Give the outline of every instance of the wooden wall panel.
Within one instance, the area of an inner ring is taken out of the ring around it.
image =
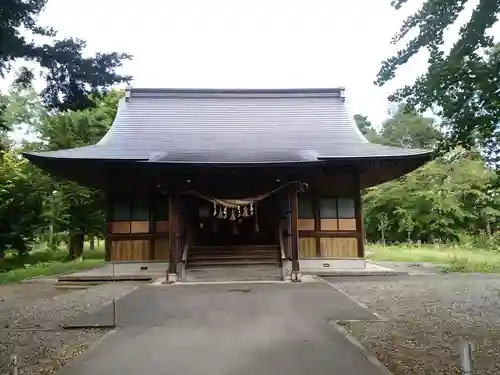
[[[131,225],[130,227],[130,222],[111,222],[111,233],[115,234],[119,234],[130,233]]]
[[[339,237],[335,238],[330,238],[320,238],[320,246],[321,256],[325,258],[357,258],[358,256],[357,238],[343,238]]]
[[[352,218],[354,219],[339,219],[338,225],[339,227],[338,229],[341,231],[347,231],[351,230],[354,231],[357,229],[356,226],[356,219]]]
[[[314,219],[298,219],[298,230],[310,230],[314,231],[315,229],[315,223]]]
[[[321,230],[326,231],[335,231],[339,229],[338,226],[338,220],[336,219],[320,219],[320,222]]]
[[[149,233],[149,221],[132,221],[131,224],[131,233]]]
[[[299,239],[299,258],[312,258],[316,257],[316,238],[314,237],[302,237],[300,238]]]
[[[146,261],[150,260],[149,247],[149,240],[120,240],[118,241],[112,241],[111,250],[111,261]]]
[[[154,260],[161,261],[169,261],[169,241],[168,237],[164,237],[162,238],[157,238],[155,239],[154,256]]]
[[[310,190],[316,190],[319,195],[328,196],[343,196],[348,197],[352,195],[357,189],[355,176],[351,174],[322,174],[318,179],[308,186]]]
[[[168,233],[169,226],[169,222],[167,221],[157,221],[155,231],[156,229],[156,233]]]

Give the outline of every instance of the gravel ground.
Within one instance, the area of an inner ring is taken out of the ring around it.
[[[458,351],[460,339],[464,337],[472,340],[475,346],[474,356],[475,374],[500,374],[500,364],[497,360],[500,354],[500,276],[446,274],[398,278],[372,279],[366,278],[357,281],[329,279],[329,280],[373,310],[386,317],[387,321],[349,323],[346,327],[355,337],[397,375],[459,374],[459,358]]]
[[[82,314],[96,309],[112,300],[132,291],[137,285],[130,283],[105,284],[92,287],[88,289],[69,292],[62,292],[45,283],[32,283],[6,286],[0,287],[0,374],[10,374],[11,354],[17,354],[19,363],[19,374],[52,374],[69,360],[81,353],[94,342],[106,334],[110,330],[61,330],[60,325]]]
[[[382,261],[369,261],[372,263],[395,270],[401,272],[407,272],[414,275],[433,273],[443,273],[441,268],[434,264],[423,262],[404,262]]]

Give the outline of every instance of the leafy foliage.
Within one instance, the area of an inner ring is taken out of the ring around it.
[[[44,197],[47,193],[49,178],[40,171],[32,166],[16,152],[11,151],[4,154],[3,161],[0,165],[0,259],[5,249],[11,248],[23,253],[27,251],[46,223],[42,214]]]
[[[426,0],[418,11],[407,18],[392,40],[393,45],[401,42],[416,33],[396,54],[383,62],[376,81],[377,85],[383,85],[394,77],[398,68],[405,64],[420,51],[426,49],[429,54],[429,66],[427,72],[418,78],[414,84],[396,91],[389,99],[395,102],[405,102],[409,108],[416,108],[420,112],[431,107],[447,127],[446,137],[441,141],[441,149],[445,151],[460,146],[471,149],[479,145],[485,151],[492,162],[498,162],[500,129],[499,125],[500,111],[500,48],[488,34],[488,29],[497,21],[500,10],[500,0],[479,0],[470,18],[460,30],[458,40],[447,54],[443,51],[445,31],[456,22],[458,17],[470,2],[466,0]],[[401,8],[408,0],[393,0],[392,5],[397,9]]]
[[[61,112],[55,115],[45,117],[41,122],[37,123],[35,130],[43,142],[41,148],[45,150],[53,150],[83,146],[97,143],[106,133],[111,125],[116,113],[118,102],[124,93],[117,91],[112,91],[102,99],[96,97],[88,98],[94,108],[77,111]],[[72,182],[55,180],[51,182],[53,192],[50,203],[49,218],[56,232],[66,231],[71,235],[76,235],[81,239],[84,234],[97,235],[103,233],[105,224],[104,211],[105,204],[102,192],[89,189]],[[83,240],[79,240],[77,254],[69,253],[73,257],[78,256],[83,249]]]
[[[93,102],[89,97],[94,96],[103,97],[112,85],[129,81],[131,77],[117,73],[124,61],[131,58],[130,54],[116,52],[108,53],[100,53],[90,57],[83,56],[86,44],[83,40],[72,38],[60,40],[54,40],[57,34],[52,28],[39,26],[37,17],[47,4],[47,0],[4,0],[0,8],[0,77],[11,68],[13,62],[19,59],[37,62],[44,73],[46,86],[41,95],[44,105],[50,110],[77,110],[91,107]],[[23,67],[16,82],[24,87],[28,86],[34,77],[33,72]],[[53,41],[40,45],[26,38],[26,33],[36,36],[50,37]]]
[[[22,252],[27,250],[36,237],[43,238],[55,249],[62,238],[68,235],[101,235],[104,230],[104,201],[102,193],[88,189],[71,182],[56,180],[33,167],[13,149],[6,150],[4,161],[0,166],[0,234],[0,249],[13,248]],[[45,109],[40,99],[32,89],[15,86],[6,97],[6,118],[11,127],[21,124],[37,135],[39,139],[33,143],[25,142],[23,150],[51,150],[76,147],[96,143],[108,130],[115,116],[118,102],[123,95],[122,91],[112,91],[103,97],[95,96],[89,98],[93,108],[79,111],[68,111],[51,114]]]
[[[500,197],[498,193],[498,176],[494,171],[487,167],[480,153],[457,148],[419,169],[397,180],[367,190],[364,195],[365,227],[368,239],[373,241],[408,242],[420,241],[428,243],[437,241],[460,242],[467,236],[478,238],[484,233],[488,238],[492,238],[496,224],[500,216]],[[432,147],[442,136],[431,120],[420,115],[398,111],[393,117],[385,121],[378,133],[381,143],[407,147]],[[489,243],[486,247],[491,247],[495,243]]]
[[[388,145],[407,148],[418,148],[431,149],[435,147],[437,143],[443,136],[435,124],[434,119],[419,116],[414,112],[407,112],[401,107],[394,115],[383,123],[382,130],[380,134],[379,142]]]

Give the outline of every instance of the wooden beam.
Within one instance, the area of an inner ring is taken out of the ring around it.
[[[365,243],[364,239],[365,237],[364,230],[363,211],[362,207],[361,192],[360,175],[358,172],[355,177],[356,184],[357,188],[357,195],[355,199],[355,211],[356,225],[358,237],[358,257],[364,258],[365,254]]]
[[[354,238],[358,238],[359,234],[359,231],[321,231],[315,232],[317,231],[300,230],[299,232],[299,236],[302,237],[315,237],[319,238],[328,237],[335,237]]]
[[[179,195],[176,189],[171,189],[169,193],[169,252],[170,256],[168,273],[173,274],[177,273],[178,250],[178,235]]]
[[[109,233],[108,238],[113,241],[118,241],[139,240],[146,240],[160,238],[166,238],[170,235],[167,233],[151,233],[153,234],[147,233],[125,233],[123,234],[110,234]]]
[[[289,191],[290,195],[291,207],[291,232],[292,268],[292,273],[298,273],[299,269],[298,254],[299,239],[298,222],[298,205],[297,186],[293,185]],[[292,279],[293,281],[293,274]]]
[[[315,232],[317,232],[321,231],[320,209],[320,205],[319,198],[320,200],[320,195],[317,188],[315,188],[312,192],[312,205],[314,217],[314,224]],[[319,236],[317,237],[316,238],[316,256],[319,257],[321,256],[321,245]]]

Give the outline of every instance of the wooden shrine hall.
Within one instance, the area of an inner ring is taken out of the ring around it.
[[[204,89],[132,89],[127,90],[119,105],[116,117],[108,133],[95,145],[64,150],[24,154],[31,162],[55,176],[105,191],[107,198],[106,260],[120,262],[168,261],[168,278],[172,280],[190,270],[235,267],[279,269],[283,279],[297,279],[302,271],[320,269],[365,268],[365,261],[361,190],[399,177],[420,167],[432,157],[430,151],[384,146],[368,142],[358,129],[347,108],[343,89],[218,90]]]

